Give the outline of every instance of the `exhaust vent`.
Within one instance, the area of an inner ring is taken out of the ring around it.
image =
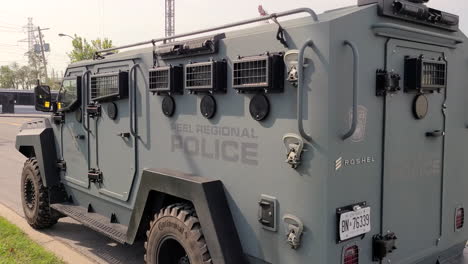
[[[222,92],[226,91],[226,61],[211,61],[209,62],[196,63],[190,64],[185,66],[185,87],[190,93],[205,92],[209,93]]]
[[[233,61],[232,84],[233,88],[241,92],[256,92],[260,91],[269,92],[282,92],[284,87],[284,70],[283,55],[271,55],[248,57],[243,58]]]
[[[161,94],[183,94],[183,68],[180,66],[166,66],[164,67],[159,67],[149,70],[149,90],[154,93]]]
[[[108,73],[91,76],[90,95],[91,101],[99,101],[112,100],[124,98],[128,96],[128,72],[115,72],[111,73]]]
[[[405,61],[405,91],[409,92],[414,91],[430,91],[435,90],[442,89],[446,87],[446,62],[444,61],[428,60],[420,58],[407,58]]]

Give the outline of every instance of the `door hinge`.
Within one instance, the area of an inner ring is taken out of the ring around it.
[[[62,171],[66,171],[66,162],[63,160],[58,160],[56,165],[59,170]]]
[[[396,93],[401,90],[400,83],[401,77],[398,73],[392,72],[387,72],[386,70],[378,69],[376,73],[376,96],[383,96],[389,93]]]
[[[394,233],[390,232],[384,236],[379,234],[374,236],[373,239],[373,261],[381,261],[390,253],[397,249],[396,244],[397,237],[396,237]]]
[[[102,171],[99,169],[91,168],[88,173],[88,178],[90,182],[97,183],[101,183],[103,182]]]

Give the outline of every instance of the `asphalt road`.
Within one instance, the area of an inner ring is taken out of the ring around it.
[[[69,217],[60,219],[59,223],[50,229],[43,231],[47,234],[65,243],[74,249],[84,254],[98,263],[125,264],[143,263],[144,249],[141,241],[132,246],[119,244],[108,238],[83,226]],[[15,141],[15,137],[22,123],[32,120],[32,118],[16,117],[0,117],[0,202],[13,210],[23,217],[21,205],[20,190],[20,179],[22,167],[25,159],[14,147]]]

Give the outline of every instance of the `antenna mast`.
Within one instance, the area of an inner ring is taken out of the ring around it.
[[[175,33],[175,0],[165,0],[165,35],[166,37],[170,37],[174,35]]]

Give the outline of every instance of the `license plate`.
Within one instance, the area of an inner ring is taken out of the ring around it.
[[[371,221],[370,214],[371,210],[370,207],[367,207],[356,210],[340,214],[339,227],[339,236],[341,241],[347,240],[358,236],[362,235],[371,231]]]

